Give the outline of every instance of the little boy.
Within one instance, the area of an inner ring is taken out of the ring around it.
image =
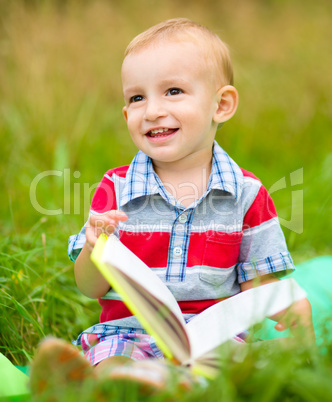
[[[164,281],[176,298],[187,320],[220,300],[251,288],[258,277],[260,283],[270,282],[294,269],[278,220],[273,203],[267,191],[253,174],[240,168],[214,140],[217,128],[233,116],[238,106],[238,94],[233,84],[232,66],[227,47],[216,34],[189,20],[180,18],[166,21],[153,27],[134,38],[127,48],[122,68],[122,80],[125,103],[123,113],[130,134],[139,151],[130,165],[109,170],[104,176],[93,197],[90,216],[80,234],[70,237],[69,256],[75,263],[75,276],[78,287],[87,297],[98,298],[102,308],[100,323],[84,331],[76,342],[82,346],[89,364],[97,367],[96,372],[104,372],[114,365],[128,360],[163,359],[162,353],[121,301],[90,260],[90,254],[100,233],[114,233]],[[310,304],[306,299],[292,305],[290,326],[306,325],[312,330]],[[286,327],[285,313],[274,317],[278,322],[276,328],[283,331]]]

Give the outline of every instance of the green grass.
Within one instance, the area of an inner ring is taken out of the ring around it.
[[[299,0],[283,1],[246,0],[223,2],[191,0],[180,2],[173,0],[162,2],[151,0],[131,1],[12,1],[0,0],[0,184],[2,192],[0,207],[0,349],[14,364],[23,365],[28,363],[39,340],[48,333],[72,341],[83,329],[98,321],[99,309],[97,302],[83,297],[75,286],[72,264],[66,256],[67,236],[78,231],[85,221],[94,187],[108,168],[130,163],[136,151],[129,137],[121,113],[123,103],[119,76],[123,52],[130,39],[145,28],[164,19],[177,16],[185,16],[207,25],[218,33],[230,45],[235,71],[235,83],[240,95],[240,104],[236,116],[217,133],[217,140],[242,167],[254,172],[270,190],[283,177],[287,185],[272,194],[280,217],[285,221],[292,220],[292,191],[303,191],[303,212],[296,221],[304,227],[298,233],[283,226],[288,245],[296,263],[315,256],[332,253],[331,245],[332,143],[330,133],[332,118],[329,101],[332,90],[330,39],[332,35],[330,19],[332,4],[326,0],[312,2]],[[327,380],[331,374],[331,345],[326,341],[326,347],[314,352],[306,350],[253,352],[240,361],[230,360],[217,381],[209,387],[181,397],[185,400],[250,400],[261,401],[284,400],[298,401],[330,400],[331,388]],[[54,172],[37,183],[34,201],[29,191],[36,177],[47,170]],[[303,168],[303,183],[291,186],[291,173]],[[36,202],[44,209],[60,212],[51,216],[36,208]],[[123,400],[136,400],[127,395]]]
[[[49,240],[40,228],[45,222],[24,235],[3,238],[0,244],[1,287],[0,292],[1,297],[0,336],[0,351],[8,357],[15,365],[25,365],[30,359],[39,340],[50,334],[63,338],[69,341],[75,338],[83,328],[90,326],[91,320],[98,320],[98,305],[96,301],[85,298],[78,290],[74,283],[71,263],[67,261],[62,250],[64,240],[62,235]]]

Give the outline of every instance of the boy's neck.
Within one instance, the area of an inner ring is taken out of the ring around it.
[[[207,189],[207,187],[211,171],[212,163],[212,150],[204,155],[197,156],[191,160],[164,163],[153,161],[153,165],[155,170],[167,191],[171,194],[181,203],[186,207],[202,196]]]

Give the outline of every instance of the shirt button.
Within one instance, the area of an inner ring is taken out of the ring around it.
[[[186,216],[188,215],[182,214],[178,217],[180,218],[178,219],[180,223],[184,223],[187,222],[188,217]]]
[[[178,257],[182,255],[182,248],[180,247],[175,247],[173,250],[173,255],[176,257]]]

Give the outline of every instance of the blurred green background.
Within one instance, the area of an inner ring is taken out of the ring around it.
[[[318,255],[332,254],[331,234],[332,150],[331,128],[332,60],[332,2],[328,0],[228,0],[135,0],[10,1],[0,0],[0,184],[2,193],[0,205],[1,225],[0,255],[2,312],[0,347],[13,361],[21,362],[29,356],[38,339],[47,333],[71,337],[97,320],[99,311],[95,304],[79,294],[73,280],[73,267],[66,254],[68,236],[78,231],[85,221],[94,188],[106,170],[119,165],[129,164],[137,150],[130,140],[121,111],[123,104],[120,77],[121,62],[126,45],[134,36],[150,26],[168,18],[187,17],[206,25],[217,33],[230,46],[235,72],[235,83],[240,95],[240,104],[236,115],[217,133],[217,140],[240,166],[255,173],[270,191],[276,205],[290,250],[296,263]]]

